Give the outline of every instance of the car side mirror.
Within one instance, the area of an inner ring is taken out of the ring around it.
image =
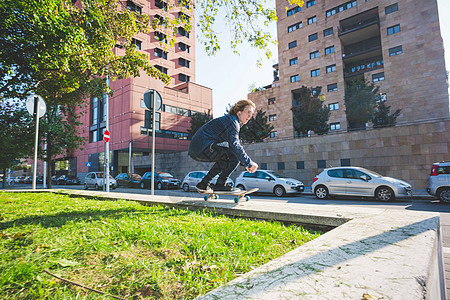
[[[271,181],[272,179],[272,178],[268,176],[267,175],[266,180]]]
[[[363,175],[359,177],[363,180],[363,181],[368,182],[368,177],[365,175]]]

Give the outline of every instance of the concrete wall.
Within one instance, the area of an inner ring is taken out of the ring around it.
[[[412,184],[414,189],[426,189],[432,163],[437,161],[450,160],[449,148],[450,142],[450,118],[418,124],[407,125],[361,131],[325,135],[294,139],[274,141],[244,145],[247,152],[257,164],[266,163],[268,168],[298,179],[303,181],[306,186],[310,186],[314,177],[324,169],[318,167],[318,160],[325,160],[328,166],[341,166],[341,159],[350,159],[351,166],[361,166],[378,172],[384,175],[402,179]],[[189,158],[186,151],[181,153],[162,154],[158,155],[156,169],[170,172],[175,176],[181,179],[190,171],[199,170],[209,170],[211,163],[199,163]],[[150,160],[151,156],[136,157],[134,161],[135,166],[150,163],[143,160]],[[234,179],[244,168],[240,167],[230,176]],[[297,169],[297,161],[304,161],[304,169]],[[278,170],[278,162],[284,162],[286,170]]]

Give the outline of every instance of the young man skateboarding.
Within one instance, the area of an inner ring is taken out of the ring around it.
[[[215,191],[229,191],[231,192],[239,190],[225,184],[229,176],[236,168],[240,162],[251,173],[255,172],[258,168],[258,164],[252,161],[243,148],[239,139],[239,133],[241,126],[246,124],[251,118],[256,108],[255,104],[249,100],[240,100],[231,108],[228,114],[210,121],[201,127],[194,135],[190,143],[188,153],[194,160],[205,162],[216,162],[208,173],[196,187],[200,191],[204,191],[211,190],[210,183],[215,176],[220,174],[213,189]]]

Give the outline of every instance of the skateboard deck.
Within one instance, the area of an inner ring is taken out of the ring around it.
[[[245,198],[246,202],[250,200],[250,196],[247,195],[250,194],[259,190],[259,188],[254,188],[250,190],[243,190],[236,192],[217,191],[215,192],[212,190],[202,191],[198,190],[199,193],[204,194],[205,194],[204,199],[207,202],[210,198],[217,199],[219,198],[219,195],[230,195],[235,196],[234,201],[236,203],[238,203],[241,199]]]

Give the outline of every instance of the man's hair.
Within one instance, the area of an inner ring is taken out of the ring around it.
[[[256,105],[250,100],[239,100],[237,103],[232,106],[229,112],[232,115],[237,115],[237,112],[242,111],[249,105],[253,107],[256,111]]]

